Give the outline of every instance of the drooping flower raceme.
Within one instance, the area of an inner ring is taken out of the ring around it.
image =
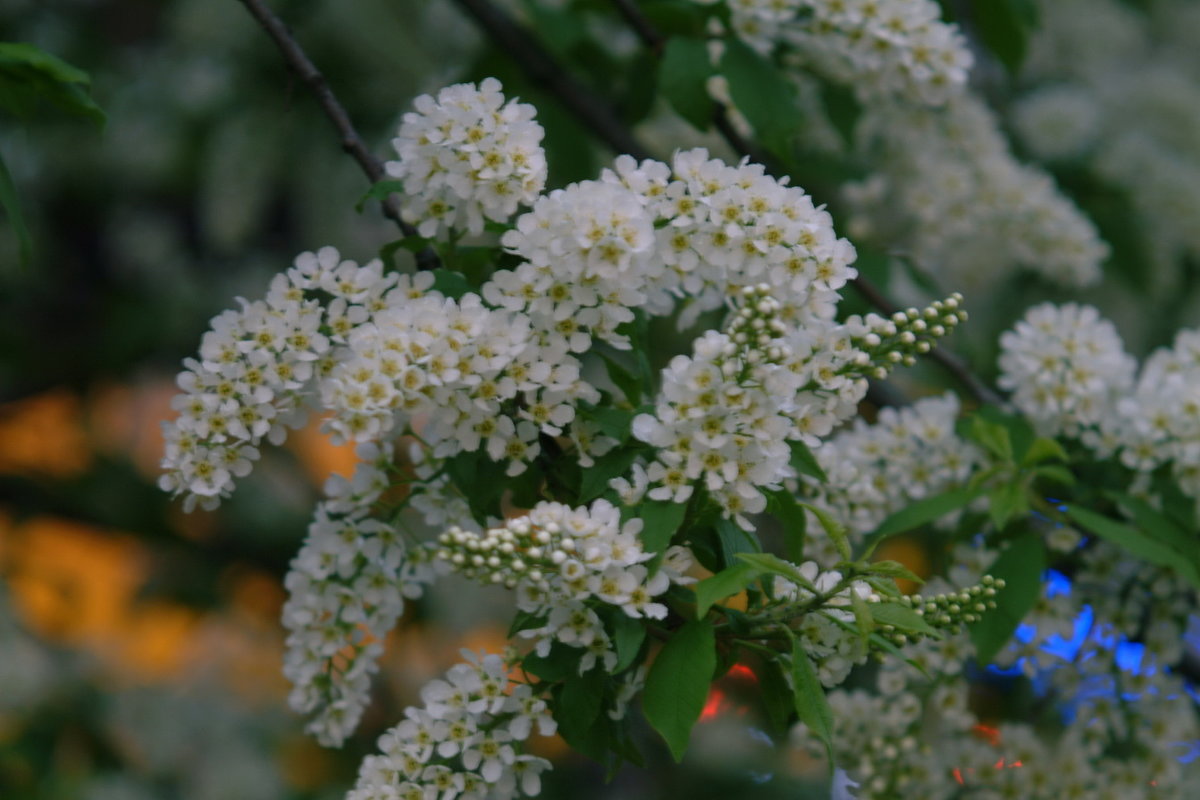
[[[160,487],[185,498],[184,508],[213,508],[232,491],[235,478],[247,475],[264,439],[278,445],[285,439],[287,427],[299,427],[307,418],[306,402],[315,384],[334,364],[336,347],[345,344],[348,335],[388,302],[388,293],[405,292],[414,285],[406,278],[384,273],[378,260],[364,266],[343,260],[332,247],[317,252],[301,254],[288,273],[274,277],[265,300],[241,301],[241,310],[228,310],[212,320],[212,329],[203,337],[198,359],[187,359],[177,381],[182,391],[171,403],[180,416],[162,427],[166,443]]]
[[[845,194],[860,215],[851,224],[866,235],[909,250],[914,262],[949,285],[970,292],[1010,273],[1014,265],[1034,271],[1051,281],[1067,286],[1087,286],[1101,279],[1100,265],[1109,251],[1093,224],[1058,190],[1048,173],[1016,162],[994,116],[979,99],[964,93],[938,111],[883,104],[869,107],[860,123],[860,137],[880,170],[866,180],[848,187]]]
[[[402,214],[425,237],[445,234],[450,227],[475,233],[483,232],[485,221],[507,222],[521,204],[531,204],[544,187],[547,167],[541,142],[545,131],[535,120],[534,106],[505,99],[500,82],[490,77],[478,84],[458,84],[442,89],[435,98],[425,94],[413,100],[416,111],[405,114],[397,137],[392,141],[400,159],[386,164],[388,174],[404,182]]]
[[[802,59],[835,80],[848,84],[863,98],[893,97],[920,104],[939,104],[965,86],[967,72],[973,60],[965,40],[955,25],[942,22],[940,6],[932,0],[742,0],[730,3],[733,32],[759,51],[767,54],[780,45],[795,47]],[[695,0],[708,4],[717,0]]]

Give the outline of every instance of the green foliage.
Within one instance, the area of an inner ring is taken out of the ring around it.
[[[1032,533],[1026,533],[1013,540],[987,570],[987,574],[1005,581],[1003,588],[997,590],[995,598],[997,607],[984,613],[981,619],[970,626],[970,635],[976,649],[976,658],[980,664],[989,664],[1011,637],[1022,620],[1040,596],[1043,574],[1046,568],[1046,553],[1040,537]]]
[[[794,640],[791,658],[792,664],[793,703],[799,719],[823,742],[827,750],[831,773],[835,765],[835,759],[833,742],[835,725],[833,714],[821,684],[801,640]]]
[[[739,593],[762,572],[760,568],[743,560],[697,583],[694,588],[696,599],[696,617],[701,620],[716,602]]]
[[[970,5],[975,24],[975,29],[983,43],[1010,72],[1016,73],[1024,61],[1030,37],[1037,27],[1038,12],[1035,0],[971,0]]]
[[[1090,510],[1069,504],[1065,513],[1073,521],[1090,532],[1117,545],[1131,554],[1152,564],[1172,569],[1196,588],[1200,588],[1200,571],[1194,543],[1181,552],[1169,543],[1179,540],[1169,527],[1163,526],[1146,514],[1146,509],[1142,509],[1142,521],[1147,529],[1139,529],[1117,522]],[[1157,536],[1153,535],[1148,531],[1156,532]]]
[[[684,519],[687,505],[668,501],[651,501],[644,502],[639,508],[638,514],[644,522],[641,537],[643,545],[648,552],[661,552],[667,548]]]
[[[803,121],[792,85],[772,63],[735,37],[725,39],[725,51],[720,64],[722,74],[727,78],[733,102],[754,128],[760,142],[773,154],[785,160],[791,159],[793,140]]]
[[[685,623],[664,646],[649,670],[642,700],[644,715],[652,727],[662,735],[676,761],[680,761],[686,751],[691,731],[703,709],[716,666],[715,639],[711,623],[700,620]]]
[[[714,72],[706,42],[699,38],[673,37],[666,44],[660,64],[658,79],[663,95],[681,116],[699,130],[707,130],[713,121],[714,105],[707,91],[706,82]]]
[[[21,118],[29,118],[48,106],[64,113],[85,118],[102,130],[107,116],[89,95],[90,79],[87,73],[29,43],[0,43],[0,108]]]

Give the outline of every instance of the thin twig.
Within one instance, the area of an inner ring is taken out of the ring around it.
[[[277,45],[290,68],[310,89],[339,134],[343,150],[355,159],[372,183],[378,182],[386,176],[383,164],[367,147],[355,128],[348,114],[323,75],[317,68],[280,18],[261,0],[240,0]],[[381,200],[385,215],[396,222],[406,236],[417,236],[416,229],[402,219],[399,204],[392,194]],[[439,258],[429,247],[416,254],[418,268],[425,271],[439,267]]]

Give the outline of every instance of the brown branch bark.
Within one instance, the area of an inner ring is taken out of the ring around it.
[[[368,148],[354,126],[347,112],[323,75],[310,59],[284,23],[262,0],[240,0],[254,18],[277,45],[290,69],[307,85],[340,136],[342,149],[356,161],[373,184],[386,177],[383,164]],[[399,205],[394,196],[390,195],[382,199],[384,214],[395,222],[406,236],[416,236],[417,230],[402,218]],[[418,268],[424,270],[436,269],[440,264],[437,255],[428,247],[416,254]]]

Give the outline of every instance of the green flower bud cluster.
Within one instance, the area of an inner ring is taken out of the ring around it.
[[[911,308],[896,312],[887,318],[869,313],[866,318],[853,317],[846,322],[851,332],[853,345],[869,354],[871,363],[862,372],[868,377],[882,379],[897,366],[913,366],[917,356],[930,352],[937,340],[947,335],[968,318],[967,312],[960,308],[963,299],[961,294],[956,292],[944,300],[935,301],[923,309]]]
[[[996,592],[1005,587],[1005,581],[985,574],[979,584],[949,593],[942,593],[928,598],[918,594],[901,597],[901,602],[921,615],[931,627],[944,629],[955,634],[961,632],[961,625],[977,622],[985,612],[996,608]]]

